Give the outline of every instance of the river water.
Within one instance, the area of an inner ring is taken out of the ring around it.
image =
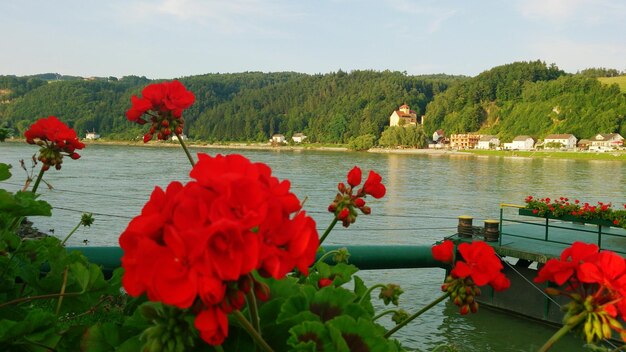
[[[499,217],[499,203],[522,203],[527,195],[555,197],[565,196],[591,202],[612,202],[620,206],[626,201],[622,192],[625,186],[626,163],[606,161],[487,157],[468,155],[421,155],[358,153],[320,151],[195,149],[191,151],[213,154],[241,153],[252,160],[268,164],[278,178],[291,180],[293,192],[301,199],[306,197],[305,210],[316,219],[320,233],[332,219],[325,210],[335,196],[337,183],[346,179],[347,171],[357,164],[366,172],[371,169],[381,173],[388,194],[381,200],[368,199],[373,215],[360,217],[349,229],[336,228],[327,240],[329,244],[403,244],[428,245],[455,232],[458,215],[472,215],[477,221]],[[95,221],[91,228],[80,228],[67,244],[73,246],[115,246],[119,235],[132,217],[138,214],[155,186],[165,187],[172,180],[187,181],[190,167],[180,148],[167,148],[89,145],[77,161],[66,158],[61,171],[51,170],[43,178],[54,188],[40,187],[41,199],[48,201],[55,208],[52,217],[32,219],[41,231],[64,237],[80,219],[82,212],[94,212]],[[484,309],[478,314],[461,317],[453,304],[440,304],[397,334],[407,347],[428,351],[442,344],[451,344],[461,351],[534,351],[554,332],[553,328],[527,320]],[[394,282],[400,284],[405,291],[400,303],[406,311],[414,311],[438,296],[444,273],[441,269],[393,270],[363,271],[358,274],[369,284]],[[19,143],[1,143],[0,148],[0,162],[14,165],[12,179],[0,184],[3,189],[18,190],[27,176],[19,167],[19,159],[28,160],[37,147]],[[581,343],[571,338],[562,342],[557,350],[580,351]]]

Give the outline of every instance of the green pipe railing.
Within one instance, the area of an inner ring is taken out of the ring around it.
[[[326,245],[322,247],[327,251],[335,250],[342,248],[346,248],[350,254],[349,263],[356,265],[360,270],[392,269],[413,268],[446,268],[445,264],[437,261],[432,257],[431,246],[404,245]],[[105,274],[109,274],[115,269],[121,266],[121,258],[124,252],[118,247],[68,247],[68,250],[77,250],[82,252],[91,262],[101,266]]]

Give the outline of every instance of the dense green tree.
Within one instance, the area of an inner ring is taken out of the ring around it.
[[[348,144],[348,149],[355,151],[365,151],[373,147],[375,143],[375,136],[371,134],[368,134],[352,138],[351,138]]]
[[[448,133],[480,132],[487,134],[497,134],[503,141],[510,141],[514,136],[524,134],[539,138],[552,133],[571,133],[580,138],[588,138],[598,133],[607,133],[621,131],[626,110],[626,96],[620,92],[617,86],[602,85],[597,79],[579,75],[566,75],[555,66],[536,61],[516,63],[497,67],[482,73],[476,77],[453,84],[448,90],[438,95],[427,105],[425,125],[429,134],[438,129],[444,129]]]
[[[378,144],[383,147],[396,147],[419,148],[423,148],[427,146],[428,139],[421,125],[414,125],[405,127],[395,126],[386,128],[381,135]]]

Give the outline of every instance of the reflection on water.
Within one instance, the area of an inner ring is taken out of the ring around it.
[[[305,209],[316,219],[319,229],[323,230],[332,218],[326,210],[336,192],[337,183],[345,180],[348,170],[358,164],[365,173],[372,168],[381,174],[388,191],[386,197],[380,200],[368,198],[368,204],[372,206],[372,215],[359,217],[356,224],[347,229],[338,228],[327,241],[334,244],[415,244],[428,245],[455,232],[458,215],[472,215],[479,224],[483,219],[498,218],[500,203],[521,203],[527,195],[552,198],[566,196],[591,202],[604,201],[620,205],[626,201],[622,192],[625,185],[623,163],[607,161],[482,157],[467,155],[448,155],[444,156],[303,151],[296,153],[289,151],[195,149],[209,154],[241,152],[252,160],[267,163],[279,178],[291,180],[292,190],[302,199],[306,198]],[[80,228],[70,241],[69,245],[80,246],[85,238],[93,245],[117,245],[117,238],[131,218],[139,213],[155,185],[164,187],[172,180],[188,181],[189,164],[178,148],[158,148],[90,145],[81,153],[82,158],[76,161],[68,160],[60,172],[52,170],[46,173],[46,179],[55,189],[42,191],[42,197],[55,207],[53,217],[36,219],[35,223],[41,230],[55,229],[56,236],[65,236],[80,219],[81,211],[95,212],[95,221],[91,228]],[[499,313],[483,310],[480,314],[461,318],[453,305],[440,305],[397,334],[408,347],[430,349],[442,343],[453,344],[463,351],[527,351],[535,349],[554,331],[523,319],[513,319]],[[358,273],[369,283],[399,282],[405,291],[401,301],[404,308],[412,312],[438,296],[443,273],[439,268],[407,270],[370,271]],[[14,178],[1,186],[13,190],[19,189],[25,178],[17,167],[19,159],[31,157],[35,150],[32,146],[16,143],[0,144],[0,162],[14,164]],[[571,342],[560,350],[575,351],[580,344]]]

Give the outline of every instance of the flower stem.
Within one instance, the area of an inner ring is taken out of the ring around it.
[[[320,257],[317,261],[316,263],[318,263],[322,262],[331,255],[335,254],[339,252],[338,250],[332,250],[328,252],[327,252]]]
[[[386,315],[395,313],[399,310],[392,309],[381,312],[372,318],[372,321],[375,321],[380,318]]]
[[[248,305],[249,312],[250,316],[250,321],[253,327],[256,331],[260,332],[260,321],[258,311],[257,303],[253,290],[249,290],[246,294]]]
[[[390,337],[391,335],[405,326],[410,322],[442,301],[446,299],[450,296],[449,291],[418,311],[388,331],[384,336],[386,338]]]
[[[175,131],[174,130],[174,134],[178,137],[177,138],[182,147],[192,166],[192,167],[195,166],[195,162],[181,136]]]
[[[60,245],[63,246],[66,242],[80,226],[82,223],[82,219],[68,234],[63,240]]]
[[[32,190],[33,193],[37,193],[36,192],[45,172],[45,171],[42,166],[42,168],[39,173],[36,180]]]
[[[564,336],[574,328],[587,317],[588,312],[584,311],[574,317],[569,323],[563,325],[556,333],[552,335],[538,351],[543,352],[548,351],[554,344],[557,341]]]
[[[240,311],[237,310],[233,312],[234,316],[240,324],[248,333],[252,338],[257,346],[262,350],[266,352],[273,352],[273,350],[262,337],[259,332],[255,330],[253,326],[250,323]]]
[[[55,314],[58,315],[60,311],[64,296],[67,282],[68,271],[69,267],[66,266],[64,270],[62,288],[61,286],[60,296],[59,296]]]
[[[368,299],[370,295],[373,290],[377,288],[384,288],[387,286],[382,284],[377,284],[372,286],[364,293],[364,294],[359,301],[358,304],[361,304],[367,297]]]
[[[326,238],[337,223],[338,221],[338,219],[335,215],[335,217],[331,223],[329,225],[320,239],[319,243],[320,247],[321,245],[325,239]]]
[[[62,296],[75,296],[83,294],[83,292],[68,292],[70,293],[65,293],[61,294],[57,293],[34,296],[23,297],[15,299],[14,300],[3,303],[0,304],[0,308],[11,305],[20,303],[27,302],[39,299],[45,299],[56,298]]]

